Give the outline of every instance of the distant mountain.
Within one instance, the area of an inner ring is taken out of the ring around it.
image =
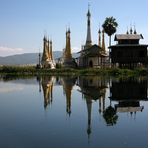
[[[23,53],[25,54],[11,55],[13,56],[0,57],[0,65],[20,65],[33,64],[37,64],[39,59],[38,54],[39,53]],[[54,51],[53,53],[54,59],[60,58],[62,55],[62,51]],[[73,57],[78,57],[78,54],[77,53],[73,53]]]

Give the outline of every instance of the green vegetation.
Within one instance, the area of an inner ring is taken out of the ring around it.
[[[109,37],[109,46],[111,46],[111,37],[116,31],[117,26],[118,28],[118,23],[117,23],[115,18],[113,17],[107,17],[104,22],[102,26],[105,32]]]
[[[9,74],[10,75],[21,76],[26,75],[30,76],[39,75],[58,75],[79,75],[90,76],[94,75],[111,76],[123,77],[140,76],[148,76],[148,68],[139,68],[132,70],[128,69],[110,68],[99,68],[77,69],[66,69],[62,68],[56,69],[36,69],[36,67],[34,66],[1,66],[0,69],[0,74],[3,75]]]

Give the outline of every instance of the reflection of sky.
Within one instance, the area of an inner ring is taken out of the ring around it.
[[[0,82],[0,93],[5,93],[14,92],[18,92],[23,90],[24,88],[23,84],[17,84],[17,85],[14,83],[9,82],[5,83],[6,82]]]
[[[0,86],[0,93],[6,93],[11,92],[22,91],[23,90],[23,86],[19,85],[14,87],[13,85],[11,86]],[[12,86],[13,86],[13,87],[12,88]]]
[[[0,92],[0,145],[3,144],[3,147],[12,147],[12,145],[16,145],[16,147],[34,147],[38,148],[43,147],[72,147],[70,148],[79,147],[91,148],[93,147],[100,146],[101,148],[110,147],[117,147],[124,148],[139,147],[139,142],[141,147],[147,147],[148,143],[146,138],[148,131],[147,127],[148,123],[148,117],[147,113],[148,109],[148,102],[141,102],[141,105],[144,105],[144,109],[143,112],[137,112],[136,117],[133,113],[133,118],[131,118],[131,115],[126,113],[118,113],[119,118],[116,125],[107,127],[102,115],[103,114],[99,114],[99,101],[94,99],[92,104],[91,121],[91,133],[88,146],[87,127],[88,121],[86,99],[82,97],[82,94],[76,89],[81,89],[77,86],[74,86],[71,96],[71,116],[69,117],[66,113],[66,98],[63,92],[63,85],[57,85],[53,87],[53,100],[52,104],[48,106],[47,110],[44,110],[44,104],[43,91],[39,92],[39,88],[38,84],[34,85],[27,85],[24,83],[20,83],[0,82],[0,90],[11,89],[11,92],[7,93]],[[109,104],[109,88],[107,88],[106,93],[106,100],[105,104],[107,108]],[[112,102],[112,106],[113,106],[119,102]]]

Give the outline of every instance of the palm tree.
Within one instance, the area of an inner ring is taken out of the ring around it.
[[[103,116],[105,120],[107,125],[110,126],[112,126],[116,124],[118,119],[118,114],[117,116],[116,111],[112,106],[108,106],[110,107],[107,107],[103,113]]]
[[[109,46],[111,46],[111,37],[116,31],[117,26],[118,28],[118,23],[117,23],[115,18],[113,17],[107,17],[104,22],[102,26],[105,32],[109,37]]]

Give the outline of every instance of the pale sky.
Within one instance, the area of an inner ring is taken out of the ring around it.
[[[115,17],[119,25],[117,29],[117,33],[124,33],[127,31],[127,27],[130,28],[130,24],[135,25],[138,33],[143,34],[144,40],[140,42],[146,44],[148,43],[148,17],[147,13],[148,7],[148,0],[0,0],[0,56],[5,56],[14,54],[27,53],[38,52],[43,50],[42,41],[45,31],[47,34],[53,41],[53,51],[61,51],[65,46],[65,34],[66,26],[70,26],[71,30],[71,38],[72,52],[76,52],[80,49],[82,44],[85,44],[86,36],[86,28],[87,20],[86,15],[88,8],[88,2],[90,2],[91,19],[91,23],[92,37],[93,44],[97,43],[98,38],[98,34],[99,24],[101,26],[106,17],[110,17],[111,16]],[[108,37],[106,34],[106,46],[108,46]],[[113,41],[112,44],[116,44]]]

